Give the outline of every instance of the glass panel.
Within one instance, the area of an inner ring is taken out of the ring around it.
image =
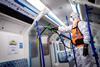
[[[61,43],[59,43],[60,51],[64,50],[64,45]]]
[[[45,44],[44,46],[43,44],[44,54],[45,55],[49,55],[49,48],[47,44]]]
[[[31,57],[34,58],[38,56],[38,50],[36,42],[36,37],[32,38],[31,38],[30,42],[31,48]]]

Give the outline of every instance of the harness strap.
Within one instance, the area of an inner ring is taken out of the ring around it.
[[[72,28],[72,43],[76,46],[83,45],[84,44],[83,39],[83,35],[78,27],[78,23],[80,22],[78,22],[76,27]]]

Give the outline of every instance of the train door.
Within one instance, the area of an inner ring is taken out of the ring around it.
[[[61,41],[59,37],[56,33],[54,34],[50,38],[51,45],[50,45],[51,59],[52,59],[52,67],[72,67],[73,66],[73,53],[71,53],[72,51],[71,49],[68,49],[68,48],[64,47],[63,43]],[[67,40],[66,44],[67,43],[67,46],[69,47],[70,43],[69,43],[70,41],[68,39],[65,39],[64,41]],[[71,65],[69,63],[71,63]],[[68,42],[69,41],[69,42]]]
[[[44,28],[42,27],[47,26],[47,24],[48,22],[42,19],[39,21],[39,23],[38,27],[42,29],[38,30],[34,28],[33,31],[32,29],[29,35],[29,42],[30,48],[29,46],[30,54],[30,67],[43,67],[44,64],[45,66],[46,67],[51,67],[51,59],[49,47],[48,40],[48,33],[51,34],[47,31],[44,31],[41,35],[42,47],[44,48],[41,48],[40,43],[38,32],[38,31],[41,32],[42,32]],[[46,63],[43,63],[43,55],[44,57],[44,62]],[[43,49],[43,54],[42,52]]]
[[[33,31],[30,32],[32,32],[29,36],[29,51],[30,55],[29,53],[30,57],[29,55],[30,61],[30,67],[41,67],[40,64],[41,62],[39,61],[41,61],[39,57],[39,50],[37,42],[39,41],[36,41],[37,37],[36,38],[36,33],[33,29]]]

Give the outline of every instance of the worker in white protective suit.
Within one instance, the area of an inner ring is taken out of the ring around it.
[[[78,16],[78,14],[73,12],[70,17],[70,21],[72,22],[72,25],[64,27],[62,26],[63,27],[58,27],[58,30],[61,32],[71,32],[72,34],[72,40],[73,46],[74,44],[76,48],[75,49],[75,54],[77,63],[77,67],[93,67],[94,65],[92,64],[94,64],[92,60],[93,60],[92,51],[90,45],[89,41],[90,42],[89,32],[88,31],[87,23],[83,21],[80,20]],[[76,66],[75,64],[74,67]]]

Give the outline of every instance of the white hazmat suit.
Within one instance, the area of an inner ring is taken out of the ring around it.
[[[94,64],[94,59],[92,55],[93,55],[92,52],[90,45],[89,41],[90,43],[90,39],[88,29],[87,23],[83,21],[79,21],[78,26],[79,30],[80,30],[84,37],[83,41],[84,41],[85,44],[89,44],[88,51],[89,49],[89,55],[85,56],[83,56],[83,46],[79,48],[77,46],[75,49],[75,54],[78,67],[95,67]],[[74,23],[72,25],[64,27],[60,27],[57,29],[61,32],[67,32],[65,33],[71,32],[72,28]],[[75,14],[74,18],[78,18],[77,14],[76,16]],[[73,21],[74,21],[74,20],[73,19]],[[75,66],[75,65],[74,64],[74,66]]]

